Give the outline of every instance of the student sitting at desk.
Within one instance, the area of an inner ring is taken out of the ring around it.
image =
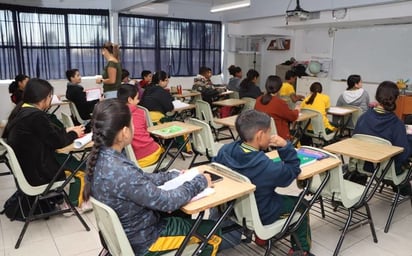
[[[239,92],[242,75],[242,71],[240,67],[239,66],[231,65],[228,69],[230,75],[232,75],[232,76],[229,80],[227,87],[227,89],[231,90],[232,91]]]
[[[267,114],[254,110],[246,110],[240,114],[236,120],[236,128],[241,140],[227,144],[222,147],[213,161],[223,164],[249,178],[256,187],[255,196],[260,218],[263,225],[267,225],[271,224],[280,218],[291,213],[297,201],[297,197],[285,195],[280,195],[275,192],[277,187],[286,187],[290,185],[301,172],[299,159],[293,145],[277,135],[271,135],[270,118]],[[298,247],[291,237],[292,247],[288,255],[310,255],[311,239],[311,235],[309,223],[309,216],[307,215],[296,231],[300,243],[304,252],[297,251]],[[269,146],[279,147],[278,151],[279,155],[283,162],[274,162],[266,156],[264,152]]]
[[[66,71],[66,76],[68,80],[66,92],[66,98],[74,103],[78,111],[80,116],[83,120],[87,120],[91,119],[91,115],[90,115],[93,111],[95,104],[100,100],[87,101],[86,93],[81,85],[80,86],[81,81],[81,77],[78,69],[70,69]]]
[[[264,112],[271,116],[274,119],[278,135],[287,140],[292,139],[289,131],[289,122],[296,121],[299,115],[300,106],[298,106],[293,110],[289,109],[288,104],[277,95],[281,87],[283,87],[280,77],[271,75],[267,78],[265,86],[266,90],[265,94],[257,98],[255,105],[255,109],[259,111]]]
[[[215,87],[210,79],[212,76],[212,70],[209,68],[203,66],[199,68],[199,74],[194,79],[194,83],[192,87],[192,91],[197,91],[201,93],[202,99],[210,104],[214,101],[218,100],[219,98],[220,90],[216,88]]]
[[[147,129],[146,117],[145,111],[137,107],[138,102],[139,103],[137,90],[135,86],[127,84],[123,84],[119,89],[117,93],[117,97],[119,101],[125,104],[129,107],[132,116],[132,120],[134,128],[134,132],[133,139],[131,143],[134,152],[137,160],[140,167],[146,167],[155,164],[158,160],[164,151],[162,147],[154,141]]]
[[[126,145],[130,144],[133,138],[133,125],[130,112],[127,106],[116,99],[108,99],[97,104],[93,114],[93,137],[94,145],[89,158],[88,166],[87,183],[84,194],[86,200],[91,196],[113,208],[118,216],[135,254],[140,256],[159,255],[168,251],[177,249],[192,226],[194,220],[175,217],[162,217],[161,212],[175,211],[188,202],[196,195],[207,187],[211,187],[211,177],[207,174],[199,174],[193,179],[174,189],[167,191],[157,187],[180,174],[175,172],[145,173],[129,160],[121,152]],[[215,235],[209,242],[208,246],[203,250],[202,255],[215,255],[222,239]],[[206,232],[210,229],[212,222],[204,220],[201,224]]]
[[[251,69],[246,73],[246,78],[242,80],[240,84],[239,97],[241,98],[246,97],[255,99],[261,95],[262,93],[258,85],[257,84],[259,77],[259,72],[253,69]]]
[[[295,72],[291,70],[288,70],[285,75],[285,79],[279,92],[279,96],[284,100],[286,101],[289,107],[289,108],[293,109],[295,105],[296,101],[303,100],[305,97],[301,95],[296,95],[295,91],[294,86],[296,83],[297,76]]]
[[[139,100],[140,100],[143,94],[143,90],[140,86],[140,83],[135,80],[131,80],[130,78],[130,74],[128,70],[124,69],[122,69],[122,85],[124,84],[128,84],[133,86],[136,87],[138,94]]]
[[[143,70],[141,73],[141,81],[140,79],[139,84],[140,88],[144,88],[149,85],[151,84],[153,75],[151,71],[149,70]]]
[[[23,92],[26,85],[29,79],[29,77],[23,74],[18,74],[15,78],[15,80],[10,84],[8,88],[9,92],[11,95],[10,97],[12,102],[16,104],[18,104],[22,99]]]
[[[363,89],[362,86],[362,81],[360,76],[358,75],[350,75],[347,80],[347,84],[348,86],[346,90],[340,96],[337,101],[336,106],[341,106],[350,105],[358,107],[362,109],[362,112],[366,112],[368,109],[369,103],[370,101],[368,92]]]
[[[163,71],[158,71],[153,75],[152,82],[149,86],[146,86],[141,100],[140,105],[145,107],[149,110],[152,121],[156,123],[160,123],[160,120],[165,117],[165,113],[173,111],[174,107],[172,102],[174,100],[170,93],[165,89],[169,82],[169,77],[167,73]]]
[[[308,109],[312,109],[318,111],[322,114],[326,134],[330,134],[332,132],[336,129],[329,121],[327,117],[327,111],[330,107],[330,99],[328,95],[324,94],[322,94],[322,86],[319,82],[315,82],[310,86],[310,90],[311,94],[305,98],[305,99],[301,104],[301,109],[307,108]],[[310,124],[308,127],[308,131],[312,131],[312,127]]]
[[[7,139],[7,143],[11,146],[15,153],[27,181],[33,186],[48,184],[57,173],[60,168],[63,161],[59,163],[55,151],[70,144],[77,138],[84,135],[84,127],[78,126],[67,128],[62,128],[52,123],[45,110],[47,110],[50,106],[53,93],[53,88],[49,82],[41,79],[33,78],[28,81],[22,101],[14,108],[9,117],[7,125],[2,136]],[[71,161],[66,165],[67,169],[76,169],[80,163],[72,157]],[[64,171],[59,178],[63,180],[65,177]]]
[[[367,110],[364,114],[360,116],[353,132],[355,134],[365,134],[383,138],[391,142],[395,146],[403,147],[405,150],[394,158],[396,172],[399,174],[409,168],[408,159],[412,152],[412,136],[406,134],[405,124],[398,118],[394,112],[396,108],[396,100],[399,95],[399,90],[396,85],[396,84],[390,81],[385,81],[380,83],[376,91],[375,97],[378,103],[376,107]],[[409,186],[401,189],[401,194],[411,194],[411,188]],[[373,170],[372,165],[365,164],[366,170]]]

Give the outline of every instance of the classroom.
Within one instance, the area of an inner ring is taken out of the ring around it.
[[[264,93],[266,77],[277,74],[283,81],[286,71],[292,67],[284,64],[291,60],[304,65],[308,75],[297,79],[296,93],[308,97],[310,84],[320,82],[323,88],[323,94],[329,95],[331,106],[335,106],[340,96],[346,89],[348,75],[357,74],[362,77],[363,89],[369,94],[371,102],[376,102],[375,94],[379,84],[386,80],[411,85],[400,91],[405,101],[397,104],[397,115],[402,119],[412,112],[408,98],[412,91],[412,52],[409,45],[412,39],[412,1],[394,0],[324,0],[320,1],[300,0],[177,0],[156,1],[152,0],[1,0],[0,5],[0,28],[4,36],[11,25],[11,17],[6,11],[14,8],[21,12],[31,8],[36,13],[66,13],[76,9],[78,13],[107,17],[108,24],[99,24],[107,41],[120,44],[120,51],[125,50],[129,55],[124,60],[131,74],[131,78],[140,80],[142,69],[162,69],[170,74],[168,88],[181,86],[183,90],[191,90],[201,62],[189,54],[180,56],[179,46],[171,42],[162,43],[160,38],[149,37],[139,42],[136,37],[147,35],[140,31],[134,36],[127,37],[133,22],[158,17],[156,22],[169,24],[163,28],[170,37],[176,36],[177,27],[172,21],[206,24],[212,34],[215,29],[221,32],[207,47],[203,44],[203,64],[207,64],[212,70],[212,84],[226,85],[231,77],[227,68],[233,64],[242,68],[244,78],[249,68],[259,71],[258,87]],[[389,227],[387,221],[391,202],[365,196],[360,207],[369,203],[379,243],[374,242],[371,224],[363,223],[350,227],[339,250],[335,251],[345,222],[341,223],[340,229],[328,219],[322,219],[311,207],[312,251],[313,255],[412,255],[408,245],[412,235],[409,226],[412,222],[412,209],[406,198],[397,206]],[[19,248],[13,249],[24,222],[11,221],[4,215],[0,215],[0,255],[100,255],[102,248],[93,211],[81,214],[92,231],[86,232],[75,216],[69,217],[51,217],[48,221],[38,220],[30,224]],[[62,58],[62,62],[55,65],[61,69],[61,74],[49,72],[35,65],[20,64],[32,59],[16,55],[21,61],[11,61],[10,49],[21,47],[21,54],[29,52],[30,45],[11,44],[6,40],[0,43],[2,49],[0,69],[0,133],[15,105],[10,100],[9,85],[17,74],[24,73],[32,78],[41,73],[53,78],[47,79],[54,88],[54,95],[65,95],[67,82],[66,69],[79,68],[82,78],[81,84],[86,90],[101,86],[95,82],[102,74],[104,62],[103,56],[89,65],[75,66],[70,63],[81,63],[81,58],[67,62]],[[216,255],[265,255],[265,249],[252,241],[251,245],[242,242],[242,244],[220,252]],[[0,208],[16,189],[12,175],[0,175]],[[348,163],[352,152],[341,149],[349,146],[333,139],[331,144],[324,140],[323,149],[340,157]],[[400,153],[394,146],[387,151],[371,150],[377,154],[386,154],[386,159],[371,156],[369,160],[379,167]],[[159,43],[155,57],[140,58],[134,44],[149,48],[152,41]],[[176,156],[167,168],[187,169],[194,157]],[[288,240],[274,243],[271,255],[288,255]],[[293,185],[275,190],[284,194],[299,194],[303,188]],[[230,137],[237,137],[233,119],[219,121],[231,131]],[[53,112],[59,118],[64,113],[70,113],[69,105],[63,104]],[[170,138],[159,133],[159,128],[147,127],[150,133],[165,140]],[[212,8],[225,8],[238,3],[247,6],[213,12]],[[0,155],[0,172],[7,172],[8,168]],[[195,133],[195,121],[183,128]],[[17,69],[8,67],[8,61],[22,65]],[[188,56],[193,57],[190,64],[179,65]],[[86,48],[70,49],[63,46],[63,50],[81,52]],[[231,138],[218,141],[224,145],[233,142]],[[319,64],[319,69],[315,72],[309,68],[313,64]],[[154,63],[161,58],[169,59],[169,63]],[[86,53],[100,54],[100,47]],[[29,17],[19,19],[23,23],[30,23]],[[60,31],[58,35],[49,34],[49,38],[62,36]],[[187,120],[183,114],[178,121]],[[342,114],[342,130],[345,120]],[[371,194],[379,194],[379,188]],[[390,156],[389,150],[397,151]],[[299,132],[304,134],[307,126]],[[329,111],[329,117],[336,115]],[[51,45],[59,49],[60,45]],[[204,155],[200,159],[208,160]],[[74,43],[81,45],[81,40]],[[193,116],[197,112],[192,109]]]

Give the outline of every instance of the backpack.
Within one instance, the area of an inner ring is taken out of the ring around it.
[[[4,203],[3,209],[0,214],[4,214],[12,221],[16,220],[24,222],[29,213],[32,204],[33,204],[35,197],[24,195],[21,191],[17,191],[12,194],[10,198]],[[55,208],[55,203],[48,199],[40,200],[39,201],[38,205],[33,214],[47,213],[53,211]],[[21,202],[21,207],[20,209],[19,202],[19,197]]]

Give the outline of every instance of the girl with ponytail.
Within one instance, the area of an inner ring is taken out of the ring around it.
[[[193,220],[176,217],[164,217],[166,212],[171,212],[177,210],[205,188],[211,186],[211,180],[209,174],[199,174],[195,178],[172,190],[163,190],[157,187],[181,174],[174,172],[145,173],[126,157],[122,152],[125,146],[129,145],[133,138],[133,127],[130,110],[127,105],[116,99],[109,99],[99,102],[96,106],[93,113],[92,124],[93,139],[94,145],[89,157],[87,172],[87,182],[84,192],[84,199],[88,200],[91,196],[114,209],[117,214],[134,251],[135,255],[158,255],[160,251],[165,251],[177,249],[182,241],[181,237],[186,235],[192,226]],[[208,246],[201,255],[215,255],[221,238],[216,237],[214,245]],[[210,230],[211,222],[205,221],[200,225],[205,225],[206,230]]]
[[[11,101],[16,104],[17,104],[22,100],[23,94],[24,89],[29,79],[29,77],[23,74],[20,74],[16,76],[14,81],[9,85],[9,92],[11,95]]]
[[[327,111],[330,107],[330,99],[328,95],[324,94],[322,94],[322,86],[319,82],[315,82],[310,86],[310,90],[311,94],[305,98],[303,102],[301,104],[301,108],[304,109],[312,109],[317,111],[321,113],[323,117],[323,121],[325,128],[326,135],[332,132],[336,129],[329,121],[327,117]],[[312,129],[311,125],[309,125],[308,130],[311,131]]]

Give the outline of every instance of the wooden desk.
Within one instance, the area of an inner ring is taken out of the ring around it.
[[[255,185],[237,180],[216,169],[209,165],[203,165],[196,167],[196,168],[202,171],[206,170],[224,177],[221,181],[214,183],[214,187],[215,193],[206,197],[200,199],[187,204],[180,209],[187,214],[195,214],[200,212],[222,204],[235,199],[252,192],[255,190]]]
[[[63,148],[57,149],[56,151],[57,153],[68,154],[72,152],[81,152],[85,150],[86,149],[91,149],[93,147],[94,143],[95,142],[91,141],[83,147],[81,148],[76,148],[74,147],[74,143],[72,143],[69,145]]]
[[[358,204],[354,206],[355,208],[366,203],[371,199],[387,172],[393,161],[393,157],[404,151],[404,148],[395,146],[375,143],[354,138],[349,138],[324,147],[323,149],[336,154],[345,155],[353,158],[371,162],[377,165],[365,187],[365,189]],[[387,163],[379,177],[377,177],[382,163],[387,161]]]
[[[306,113],[299,113],[298,117],[296,121],[297,122],[302,122],[310,119],[316,116],[318,114],[314,113],[311,113],[313,112],[309,113],[305,112]]]
[[[294,123],[292,129],[294,129],[295,130],[293,134],[292,133],[293,140],[292,142],[295,147],[297,146],[299,142],[310,123],[310,119],[317,116],[317,114],[312,112],[300,112],[297,119]],[[304,126],[302,126],[302,122],[303,124],[306,120],[307,121]]]
[[[233,128],[235,127],[235,123],[236,119],[238,116],[239,115],[233,115],[235,116],[231,116],[223,118],[218,118],[214,119],[214,122],[222,125],[227,126],[231,128]]]
[[[164,141],[168,139],[172,139],[167,146],[165,152],[162,155],[156,165],[154,172],[158,171],[162,163],[167,155],[171,155],[171,158],[168,163],[163,169],[168,170],[173,163],[186,145],[190,140],[191,134],[196,131],[202,130],[202,127],[182,122],[178,121],[171,122],[165,123],[150,127],[147,128],[148,132]],[[175,138],[183,135],[188,135],[182,144],[178,147],[178,151],[174,154],[171,153],[170,150],[175,143],[176,145]],[[174,132],[163,132],[164,130],[172,127],[173,126],[177,126],[182,128],[181,130]],[[164,143],[163,146],[166,146]]]
[[[213,105],[231,107],[235,107],[246,104],[247,102],[247,101],[240,99],[224,99],[226,100],[215,101],[212,103]]]
[[[333,107],[329,108],[327,113],[334,116],[338,118],[337,125],[338,123],[338,131],[335,133],[337,134],[341,137],[343,137],[345,131],[347,126],[351,119],[351,115],[355,112],[359,111],[359,109],[357,108],[353,108],[349,106],[343,106],[341,107]],[[347,121],[344,121],[346,117]]]
[[[374,163],[381,163],[393,157],[402,152],[403,152],[404,148],[390,145],[380,144],[365,141],[353,138],[349,138],[326,146],[323,149],[336,154],[339,154]]]
[[[185,99],[184,98],[200,96],[201,94],[200,92],[194,91],[183,90],[182,93],[183,94],[172,94],[173,97],[177,98],[181,98]]]
[[[306,165],[303,167],[301,167],[301,172],[297,178],[299,180],[306,180],[311,178],[316,175],[332,169],[336,167],[340,164],[341,164],[341,161],[335,158],[329,157],[328,157],[310,164]],[[277,151],[271,151],[265,154],[271,159],[278,157],[278,155]]]
[[[218,95],[220,96],[224,96],[229,95],[234,93],[234,91],[228,90],[223,92],[222,92]]]
[[[232,210],[236,199],[253,192],[256,188],[255,185],[241,181],[236,178],[229,175],[223,170],[218,169],[217,166],[211,165],[203,165],[196,167],[200,170],[207,170],[224,177],[221,181],[214,183],[215,193],[208,196],[187,204],[180,209],[187,214],[192,214],[199,213],[194,224],[182,243],[179,249],[175,254],[180,256],[183,252],[191,237],[194,236],[201,238],[202,243],[199,244],[196,250],[192,255],[196,255],[200,251],[206,246],[207,242],[218,230],[222,223],[227,217]],[[215,224],[207,235],[202,235],[197,232],[198,227],[202,221],[205,211],[206,210],[225,203],[227,203],[227,207]]]
[[[411,114],[412,114],[412,95],[399,95],[399,96],[396,101],[396,108],[395,112],[398,117],[402,120],[404,120],[405,116]]]
[[[51,103],[50,108],[46,111],[49,112],[52,114],[54,114],[60,107],[65,105],[69,105],[71,103],[68,101],[58,101],[60,102],[55,102]],[[53,109],[53,111],[50,110]]]

